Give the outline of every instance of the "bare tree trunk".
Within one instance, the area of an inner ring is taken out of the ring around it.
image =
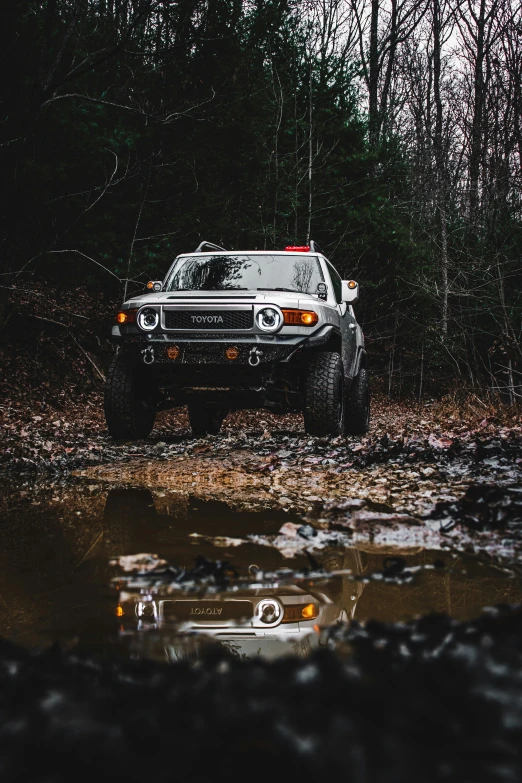
[[[469,211],[470,223],[472,227],[476,223],[479,200],[479,184],[481,157],[483,120],[484,116],[484,71],[485,17],[485,0],[480,0],[479,16],[475,17],[476,25],[476,55],[474,71],[474,82],[473,115],[471,135],[471,145],[469,167],[469,180],[470,184],[469,203]]]
[[[277,219],[279,188],[279,135],[283,116],[284,98],[280,79],[272,61],[271,69],[272,81],[272,88],[277,108],[276,121],[276,125],[274,133],[274,177],[275,181],[274,185],[273,208],[273,241],[275,247],[277,239]],[[277,79],[277,88],[276,85],[276,77]]]
[[[441,323],[442,339],[444,343],[448,335],[449,303],[449,269],[448,246],[446,211],[444,207],[440,211],[441,248],[441,257],[440,261],[441,265],[442,301]]]
[[[312,89],[313,85],[312,78],[312,55],[310,51],[309,68],[309,128],[308,151],[308,185],[309,189],[308,196],[308,213],[307,236],[306,243],[310,244],[311,232],[312,206],[312,200],[313,196],[312,191],[313,150],[313,100]]]
[[[442,294],[441,325],[442,341],[446,341],[448,333],[449,283],[449,270],[446,204],[447,196],[447,179],[445,153],[443,141],[443,107],[441,95],[441,54],[442,24],[440,0],[433,0],[433,87],[435,110],[434,152],[436,172],[436,215],[439,231],[441,284]]]
[[[379,8],[379,0],[371,0],[371,10],[370,31],[368,72],[369,78],[368,88],[369,94],[369,139],[371,148],[375,150],[377,148],[379,139],[379,104],[378,95],[380,66],[379,65],[378,28]]]
[[[522,359],[522,349],[518,341],[510,319],[506,303],[503,272],[499,255],[497,255],[496,264],[498,283],[499,297],[503,315],[505,339],[507,343],[507,350],[514,348]],[[511,405],[515,404],[515,392],[512,357],[508,355],[507,360],[507,368],[505,371],[507,378],[507,388],[509,399]]]
[[[420,377],[419,384],[418,401],[421,402],[422,398],[423,391],[424,369],[424,340],[421,346],[421,358]]]

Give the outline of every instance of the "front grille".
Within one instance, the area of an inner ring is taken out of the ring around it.
[[[195,311],[185,310],[165,310],[165,329],[171,329],[190,330],[194,329],[201,330],[240,330],[251,329],[253,326],[253,312],[251,308],[248,310],[233,310],[211,311],[199,310]]]

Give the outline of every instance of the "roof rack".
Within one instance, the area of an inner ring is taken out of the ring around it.
[[[204,252],[203,248],[207,247],[212,250],[227,252],[225,248],[219,246],[213,243],[205,241],[202,241],[199,245],[194,252],[197,253]]]

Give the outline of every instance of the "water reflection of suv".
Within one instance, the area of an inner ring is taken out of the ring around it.
[[[121,614],[126,618],[126,630],[141,633],[145,644],[155,632],[160,635],[161,646],[170,659],[197,655],[198,645],[205,645],[210,638],[243,657],[257,656],[272,657],[287,652],[303,654],[317,643],[319,629],[330,626],[339,621],[348,621],[353,617],[358,599],[364,587],[362,583],[353,579],[348,572],[319,579],[301,579],[274,588],[254,585],[229,592],[210,594],[185,593],[159,589],[154,593],[133,594],[127,587],[120,597]],[[356,550],[344,550],[339,566],[355,575],[362,571],[361,554]]]
[[[263,407],[277,413],[304,411],[305,431],[314,435],[364,434],[369,427],[369,395],[364,337],[352,310],[359,291],[356,281],[344,281],[312,241],[309,247],[288,247],[283,251],[227,251],[204,241],[193,254],[178,255],[164,280],[150,283],[150,292],[124,302],[111,335],[121,346],[109,372],[105,394],[105,415],[110,434],[117,438],[145,438],[153,428],[156,412],[187,404],[192,431],[197,436],[217,434],[228,410]]]
[[[209,637],[242,655],[262,653],[269,656],[289,649],[302,655],[317,636],[314,629],[352,618],[364,585],[349,575],[361,575],[366,567],[366,553],[350,548],[328,548],[318,557],[320,568],[329,574],[319,579],[293,579],[290,572],[281,571],[281,582],[276,586],[255,583],[260,571],[270,572],[287,567],[285,562],[273,549],[259,546],[250,556],[239,546],[231,557],[230,589],[211,594],[203,585],[199,590],[184,591],[179,585],[145,573],[138,577],[117,579],[121,587],[117,615],[125,633],[135,639],[138,654],[164,657],[166,651],[170,657],[195,653],[197,645]],[[234,513],[223,504],[192,498],[181,499],[178,504],[174,495],[168,504],[169,513],[157,510],[151,490],[133,488],[116,488],[108,493],[103,519],[103,536],[108,558],[150,551],[158,552],[187,569],[191,568],[197,555],[214,559],[218,551],[211,542],[203,546],[204,536],[192,539],[191,532],[213,536],[217,527],[231,536],[277,530],[286,515],[269,512]],[[293,562],[298,570],[310,565],[305,558]],[[249,561],[243,558],[255,556],[258,566],[247,568]]]

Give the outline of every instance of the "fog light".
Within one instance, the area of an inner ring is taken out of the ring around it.
[[[169,346],[167,349],[167,355],[169,359],[173,361],[177,359],[180,353],[180,350],[178,346]]]
[[[228,347],[225,352],[227,359],[232,361],[236,360],[239,356],[239,351],[237,347],[233,346],[234,347]]]

